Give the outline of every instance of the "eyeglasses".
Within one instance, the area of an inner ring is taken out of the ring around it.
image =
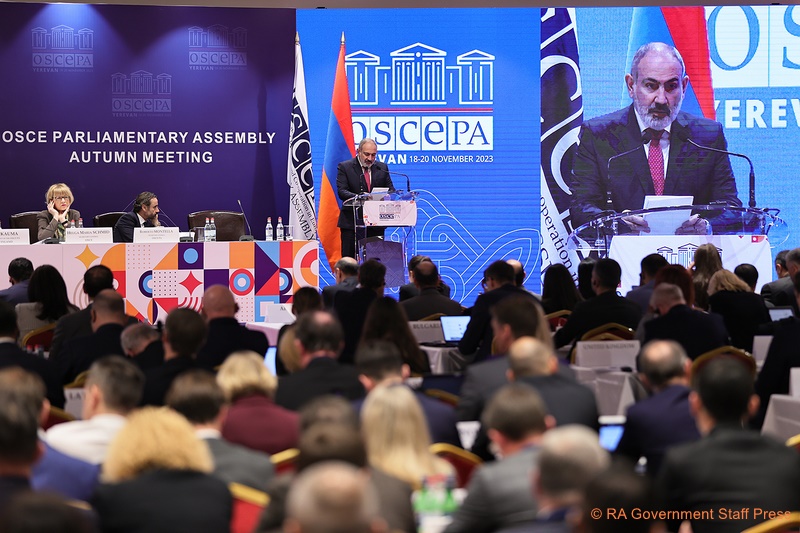
[[[68,201],[71,199],[67,196],[59,196],[52,199],[55,201]]]

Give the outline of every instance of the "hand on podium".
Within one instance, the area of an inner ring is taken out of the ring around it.
[[[684,222],[675,232],[676,235],[706,235],[711,234],[711,227],[707,220],[702,218],[698,215],[692,215],[689,219]]]
[[[643,233],[650,233],[651,230],[647,222],[644,217],[640,216],[632,215],[628,215],[630,216],[623,217],[622,220],[631,230]]]

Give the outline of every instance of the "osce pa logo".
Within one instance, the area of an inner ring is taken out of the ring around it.
[[[245,70],[247,66],[247,29],[240,27],[229,29],[226,25],[216,24],[205,28],[195,26],[188,29],[189,45],[189,53],[188,58],[190,70]]]
[[[355,139],[370,137],[375,139],[381,151],[493,151],[493,117],[494,55],[475,49],[448,59],[448,52],[418,42],[388,53],[390,58],[385,59],[362,49],[346,56],[346,68],[349,85]]]
[[[78,30],[66,25],[59,25],[48,30],[41,27],[31,29],[32,49],[32,67],[35,72],[87,72],[92,70],[94,66],[94,31],[88,28]]]
[[[155,75],[142,69],[128,75],[121,73],[116,73],[111,76],[112,95],[111,104],[113,117],[138,117],[143,116],[162,117],[170,116],[172,109],[172,75],[165,73]]]

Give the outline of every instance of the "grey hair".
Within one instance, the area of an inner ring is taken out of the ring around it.
[[[686,75],[686,70],[684,61],[678,50],[672,46],[662,42],[651,42],[643,45],[637,50],[633,58],[631,69],[631,75],[635,81],[638,79],[638,67],[641,60],[650,52],[659,52],[666,51],[671,53],[674,58],[678,61],[681,66],[681,79]]]

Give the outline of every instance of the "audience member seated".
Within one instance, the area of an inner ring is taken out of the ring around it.
[[[214,465],[214,475],[227,483],[238,483],[263,491],[276,473],[268,455],[228,442],[222,437],[221,430],[227,411],[225,395],[213,375],[203,370],[198,369],[188,371],[177,377],[173,383],[166,397],[166,405],[184,416],[194,426],[196,436],[205,441],[211,452]]]
[[[627,411],[623,434],[616,449],[616,453],[627,457],[636,464],[642,456],[647,459],[646,470],[649,475],[654,476],[658,473],[666,450],[676,445],[697,440],[700,436],[689,408],[689,375],[691,363],[682,347],[674,341],[652,341],[644,346],[639,357],[640,379],[653,395],[630,406]]]
[[[300,371],[279,378],[278,387],[275,399],[276,404],[291,410],[298,410],[307,402],[315,397],[327,394],[340,395],[352,400],[363,397],[364,391],[354,367],[340,364],[337,359],[342,348],[344,335],[339,321],[330,313],[323,311],[315,311],[300,316],[295,324],[296,344],[300,352]],[[364,272],[368,261],[361,266],[360,275]],[[340,302],[341,294],[336,300]],[[372,267],[366,267],[368,272]]]
[[[341,462],[329,462],[310,467],[294,481],[287,499],[287,515],[283,530],[286,533],[388,533],[387,522],[380,517],[378,498],[375,490],[358,468]]]
[[[664,267],[660,268],[656,274],[654,288],[665,283],[676,285],[679,287],[688,307],[694,308],[694,286],[690,272],[683,266],[679,264],[672,264]],[[645,329],[644,325],[657,316],[657,310],[653,309],[648,302],[648,309],[640,321],[635,334],[635,338],[644,344]]]
[[[746,284],[751,292],[754,292],[758,282],[759,274],[757,269],[754,265],[747,263],[743,263],[735,266],[733,273]]]
[[[655,286],[656,276],[659,269],[668,265],[668,261],[660,254],[654,253],[646,256],[641,260],[640,267],[640,282],[639,286],[626,293],[626,297],[638,304],[643,314],[648,311],[651,296]]]
[[[207,330],[207,325],[200,315],[195,311],[187,308],[176,308],[169,313],[166,319],[162,336],[162,342],[164,353],[164,363],[150,368],[145,371],[145,383],[141,401],[142,405],[164,405],[164,398],[174,379],[183,372],[196,367],[196,354],[205,341]]]
[[[595,293],[592,284],[592,275],[595,264],[597,260],[591,257],[586,257],[580,261],[577,271],[578,279],[578,289],[584,301],[595,297]]]
[[[530,291],[524,287],[524,283],[526,278],[526,273],[524,269],[524,265],[519,260],[515,259],[507,259],[506,262],[511,265],[514,270],[514,282],[515,286],[526,291],[531,294],[539,300],[541,300],[541,295],[535,294],[534,292]]]
[[[410,372],[408,365],[404,363],[399,351],[395,344],[384,340],[372,340],[361,343],[356,354],[356,368],[359,373],[359,379],[368,393],[378,386],[402,385],[409,376]],[[429,432],[434,443],[442,442],[461,446],[459,435],[456,426],[457,418],[453,407],[420,392],[412,391],[417,399],[425,415]],[[363,401],[358,399],[354,404],[355,410],[360,413]]]
[[[86,383],[86,393],[82,410],[82,419],[52,426],[47,432],[46,441],[55,449],[93,464],[100,464],[105,461],[110,443],[125,424],[129,414],[139,403],[141,397],[144,378],[141,371],[131,362],[120,356],[109,356],[98,360],[90,367]]]
[[[709,311],[722,316],[726,329],[729,333],[732,345],[749,352],[753,352],[753,338],[757,331],[759,325],[771,322],[771,317],[762,297],[751,291],[748,285],[732,272],[723,269],[716,272],[712,277],[708,285],[709,305]]]
[[[35,269],[29,281],[28,292],[28,302],[17,304],[16,309],[18,317],[19,338],[21,343],[27,334],[35,330],[53,323],[63,316],[77,312],[78,308],[70,303],[65,282],[63,278],[56,268],[50,265],[42,265]]]
[[[91,533],[96,530],[89,513],[66,501],[62,498],[51,493],[29,492],[23,492],[13,498],[7,511],[0,520],[0,530],[7,533],[46,532],[79,533]]]
[[[65,404],[64,391],[59,378],[57,370],[48,360],[37,357],[21,349],[17,344],[18,337],[17,322],[17,316],[13,307],[8,302],[0,301],[0,368],[4,368],[16,366],[20,367],[39,376],[47,387],[47,398],[51,404],[59,408],[63,408]]]
[[[632,470],[621,465],[614,465],[597,475],[587,486],[581,513],[579,530],[586,533],[616,533],[620,531],[627,533],[660,533],[664,531],[663,524],[654,513],[639,513],[640,510],[658,508],[653,484],[648,478],[636,474]],[[613,509],[619,511],[614,514],[609,513],[593,514],[594,509]]]
[[[399,290],[399,301],[404,301],[419,295],[419,290],[415,283],[414,276],[414,268],[422,262],[432,262],[432,260],[429,256],[415,255],[408,262],[408,267],[409,283],[401,286]],[[440,279],[437,289],[444,297],[450,298],[451,294],[451,288]]]
[[[56,238],[63,241],[65,234],[65,229],[77,223],[81,217],[80,213],[76,210],[70,208],[74,201],[74,197],[69,187],[63,183],[57,183],[50,186],[46,194],[46,202],[47,208],[37,214],[37,221],[38,231],[37,240],[42,240],[50,238]]]
[[[531,486],[534,463],[539,453],[539,445],[545,431],[555,425],[554,419],[548,415],[543,401],[538,393],[525,384],[512,384],[504,387],[491,399],[482,417],[490,439],[503,459],[482,465],[473,475],[467,488],[467,496],[453,517],[453,522],[445,529],[445,533],[489,533],[508,527],[534,520],[537,512],[537,505],[533,497]]]
[[[797,311],[792,281],[794,277],[790,271],[789,266],[792,265],[792,270],[797,271],[800,264],[800,249],[793,250],[783,250],[778,253],[775,258],[776,280],[762,285],[761,294],[768,305],[776,306],[791,306]],[[796,252],[791,254],[791,264],[788,259],[791,252]]]
[[[644,342],[658,339],[676,341],[681,345],[692,360],[709,351],[728,344],[728,334],[722,317],[713,313],[706,313],[693,309],[688,306],[679,287],[668,283],[663,283],[656,286],[651,301],[651,307],[657,311],[659,316],[644,324]]]
[[[361,410],[362,431],[366,444],[370,465],[387,473],[407,483],[416,489],[420,488],[424,477],[436,475],[454,475],[454,470],[450,464],[430,452],[430,438],[422,409],[411,391],[405,386],[376,387],[367,397]]]
[[[616,323],[632,328],[636,328],[642,316],[642,312],[639,306],[632,301],[618,295],[616,290],[621,280],[621,269],[618,263],[612,259],[600,259],[595,263],[592,274],[592,284],[596,297],[578,303],[562,328],[556,332],[553,338],[556,348],[578,341],[586,333],[595,328],[608,323]]]
[[[284,324],[279,331],[276,344],[278,348],[278,353],[276,359],[276,375],[281,376],[298,370],[297,363],[299,356],[298,352],[294,347],[294,333],[289,334],[290,339],[284,342],[285,335],[293,331],[294,324]],[[313,287],[301,287],[293,294],[292,310],[292,314],[297,317],[304,313],[323,309],[323,302],[319,292]]]
[[[333,272],[335,281],[335,285],[328,285],[322,289],[322,297],[324,305],[327,309],[333,309],[335,297],[339,291],[349,292],[355,289],[358,284],[358,263],[354,258],[348,257],[343,257],[335,263]]]
[[[387,341],[395,345],[399,350],[403,363],[407,365],[412,373],[416,375],[431,374],[431,367],[426,352],[420,349],[416,339],[409,326],[408,320],[402,307],[397,301],[389,297],[381,297],[372,302],[368,310],[365,320],[362,335],[359,342],[359,347],[366,342],[377,340]]]
[[[197,354],[197,366],[211,370],[221,365],[228,355],[236,351],[251,350],[262,355],[266,353],[269,343],[263,332],[248,329],[239,323],[235,316],[239,308],[230,289],[223,285],[213,285],[206,290],[203,296],[203,303],[202,314],[208,325],[208,331],[206,341]]]
[[[24,303],[28,302],[28,288],[29,280],[33,272],[33,264],[26,258],[17,258],[9,262],[8,271],[10,287],[0,291],[0,300],[4,301],[14,306],[20,303]]]
[[[124,354],[132,359],[132,360],[140,369],[145,370],[162,365],[164,361],[164,352],[160,332],[149,324],[139,323],[125,327],[120,337],[120,341]]]
[[[513,296],[521,295],[529,298],[534,301],[536,305],[541,305],[529,292],[514,285],[514,268],[502,259],[491,263],[484,272],[483,283],[486,292],[478,296],[474,305],[468,312],[471,317],[465,332],[458,346],[459,351],[471,363],[479,362],[488,358],[492,353],[493,330],[491,324],[490,309],[504,299]]]
[[[196,437],[190,424],[180,415],[171,410],[149,407],[134,412],[111,446],[103,470],[104,485],[99,486],[92,503],[100,518],[100,530],[121,532],[170,531],[194,531],[208,533],[229,533],[232,513],[232,497],[226,484],[212,475],[213,461],[207,446]]]
[[[339,358],[340,362],[352,365],[354,361],[355,350],[361,337],[363,326],[370,303],[384,295],[386,267],[378,261],[370,259],[366,261],[360,266],[358,276],[360,285],[352,291],[338,293],[334,303],[334,309],[344,331],[344,347]]]
[[[441,281],[438,270],[435,264],[429,261],[421,261],[414,267],[413,274],[414,284],[418,290],[419,294],[409,299],[401,300],[400,304],[410,321],[416,321],[434,314],[459,315],[463,314],[463,308],[459,303],[442,294],[439,290]]]
[[[723,268],[719,252],[715,245],[711,243],[707,243],[699,246],[695,251],[694,260],[690,268],[692,275],[695,292],[695,304],[697,308],[704,310],[708,310],[708,285],[712,277],[715,273]]]
[[[120,340],[121,334],[128,320],[125,310],[125,303],[121,295],[112,289],[105,289],[96,295],[90,311],[91,315],[91,325],[93,333],[87,337],[75,338],[65,343],[59,357],[57,365],[61,368],[62,383],[67,384],[72,383],[79,374],[89,369],[93,362],[104,356],[111,355],[122,355],[123,351]]]
[[[572,311],[577,303],[583,300],[567,267],[559,263],[552,264],[544,270],[542,289],[542,305],[545,313],[548,314],[564,310]]]
[[[663,499],[661,508],[675,512],[686,511],[701,511],[690,521],[693,533],[741,531],[762,521],[753,510],[788,512],[800,510],[800,454],[780,442],[743,428],[743,424],[758,409],[758,397],[754,395],[753,378],[749,368],[734,359],[721,358],[708,362],[693,380],[693,391],[688,399],[702,438],[697,442],[684,445],[668,450],[657,483]],[[669,531],[677,531],[679,524],[674,520],[667,520]],[[725,516],[718,511],[723,508],[740,513]]]
[[[217,380],[230,405],[222,425],[222,436],[225,440],[251,449],[269,454],[274,454],[297,446],[299,432],[298,427],[298,415],[275,404],[273,400],[277,384],[277,380],[264,365],[262,356],[253,352],[235,352],[228,357],[218,371]]]

